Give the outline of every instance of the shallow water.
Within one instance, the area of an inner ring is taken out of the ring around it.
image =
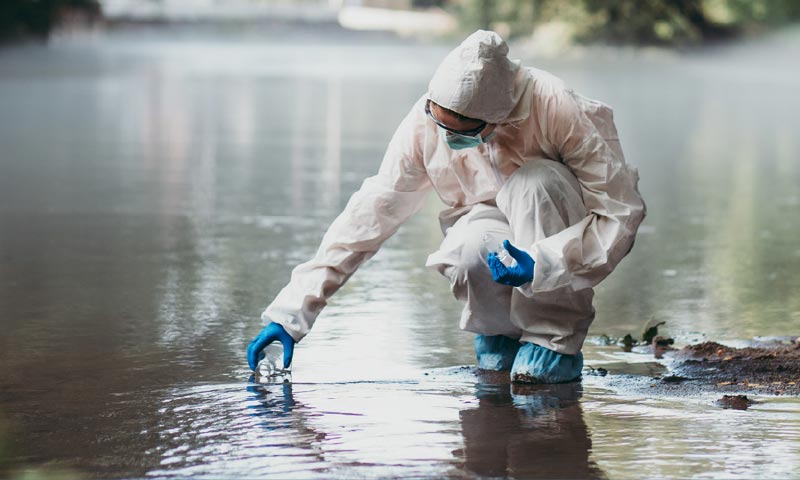
[[[415,45],[387,37],[282,31],[275,35],[125,34],[0,49],[0,471],[27,469],[102,477],[256,476],[260,477],[515,476],[640,478],[646,476],[750,478],[795,476],[800,466],[800,403],[795,399],[766,399],[744,412],[719,409],[710,398],[669,399],[643,398],[607,391],[589,376],[581,385],[521,389],[449,368],[474,363],[470,335],[457,331],[458,306],[443,280],[422,266],[442,238],[434,217],[442,205],[434,198],[336,296],[309,337],[297,346],[292,385],[259,386],[250,382],[243,349],[259,328],[258,314],[286,281],[292,267],[312,255],[325,229],[366,175],[374,172],[393,129],[419,94],[448,46]],[[594,55],[581,60],[537,61],[585,94],[613,104],[628,161],[638,166],[649,214],[632,254],[597,291],[594,334],[638,333],[646,320],[666,320],[665,332],[684,342],[705,335],[716,340],[796,333],[800,324],[800,250],[795,239],[800,235],[800,141],[795,134],[800,97],[796,63],[789,61],[800,42],[795,31],[750,44],[681,56]],[[638,359],[589,344],[586,363]]]

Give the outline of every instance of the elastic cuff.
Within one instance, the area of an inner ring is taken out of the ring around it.
[[[271,322],[281,325],[288,334],[293,338],[296,343],[300,342],[306,335],[297,329],[291,317],[287,319],[277,315],[272,311],[269,315],[265,309],[261,316],[262,321],[265,326]]]

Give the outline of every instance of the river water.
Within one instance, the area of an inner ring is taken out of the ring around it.
[[[796,477],[800,467],[800,401],[766,397],[746,412],[718,409],[712,397],[650,398],[609,391],[587,376],[583,384],[528,388],[478,378],[458,366],[473,364],[472,337],[457,328],[460,309],[442,278],[422,266],[442,238],[434,217],[443,206],[435,197],[336,296],[296,351],[293,384],[259,386],[250,382],[243,349],[260,327],[259,313],[286,282],[293,266],[312,256],[325,229],[363,179],[375,171],[394,128],[426,86],[433,69],[452,45],[419,44],[384,36],[284,29],[269,34],[126,32],[0,49],[0,475],[32,470],[41,475],[114,478],[219,477],[297,478],[450,476],[751,478]],[[525,60],[560,76],[582,93],[612,104],[628,161],[638,167],[649,212],[632,254],[597,290],[593,335],[638,333],[647,321],[666,321],[662,330],[682,343],[703,338],[732,341],[759,335],[797,334],[800,326],[800,139],[797,134],[800,100],[799,33],[788,31],[746,44],[678,55],[649,52],[597,52],[578,58]],[[644,361],[644,357],[586,344],[587,363]]]

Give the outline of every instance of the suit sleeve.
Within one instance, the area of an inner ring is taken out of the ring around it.
[[[376,254],[382,244],[408,219],[421,208],[427,194],[431,189],[431,184],[424,166],[421,146],[424,139],[424,115],[421,102],[418,102],[398,127],[389,144],[377,174],[366,179],[358,190],[352,195],[344,209],[328,228],[314,257],[293,269],[289,282],[261,315],[265,323],[272,321],[281,324],[296,341],[301,340],[309,331],[330,297],[346,282],[363,263]]]
[[[575,290],[592,288],[609,275],[631,249],[639,226],[646,214],[646,206],[638,190],[638,171],[625,163],[610,107],[596,101],[588,99],[566,88],[557,88],[552,94],[544,96],[536,106],[544,136],[565,165],[573,172],[579,182],[584,203],[590,213],[579,222],[556,234],[530,245],[529,252],[536,262],[533,281],[523,288],[523,294],[530,295],[569,286]]]

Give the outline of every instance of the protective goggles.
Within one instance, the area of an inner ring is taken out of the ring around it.
[[[474,128],[467,130],[459,130],[449,127],[438,120],[431,112],[430,107],[431,100],[427,99],[425,103],[425,112],[428,117],[437,125],[445,130],[456,134],[465,136],[472,137],[478,134],[485,129],[488,124],[487,122],[480,120],[481,124]]]

